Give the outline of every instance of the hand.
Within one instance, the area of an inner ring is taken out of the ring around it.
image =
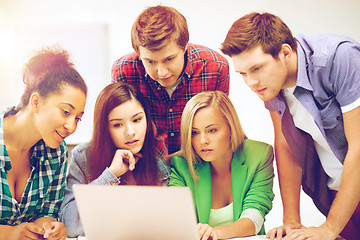
[[[34,240],[43,239],[44,230],[32,222],[28,223],[22,223],[16,226],[12,227],[12,229],[9,233],[9,239],[14,240],[26,240],[30,239]]]
[[[131,171],[135,169],[135,165],[137,160],[134,156],[131,151],[124,149],[119,149],[116,151],[109,169],[116,177],[119,177],[126,173],[129,169]]]
[[[337,239],[338,235],[333,232],[325,223],[320,227],[313,227],[298,229],[294,229],[289,232],[284,239],[289,240],[305,239],[318,240],[332,240]]]
[[[276,238],[277,240],[281,240],[283,236],[287,235],[291,230],[295,229],[299,229],[304,228],[304,226],[297,222],[293,221],[294,222],[289,222],[279,227],[271,229],[267,234],[266,237],[270,239],[270,240],[274,240]]]
[[[207,224],[203,224],[199,223],[198,222],[197,227],[200,238],[200,240],[205,240],[209,239],[216,240],[218,239],[217,236],[218,235],[216,230]]]
[[[43,237],[44,239],[53,240],[65,240],[67,236],[66,233],[66,229],[63,223],[62,222],[54,221],[52,222],[44,222],[43,225],[44,234]]]

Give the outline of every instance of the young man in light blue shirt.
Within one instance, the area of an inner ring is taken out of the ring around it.
[[[360,197],[360,110],[360,44],[349,38],[335,35],[298,36],[294,37],[284,22],[278,17],[268,13],[251,13],[237,20],[230,29],[224,42],[221,50],[232,58],[236,71],[241,74],[245,82],[265,103],[266,108],[270,111],[275,131],[275,149],[284,213],[284,225],[268,232],[268,237],[280,239],[284,235],[289,239],[303,238],[320,239],[335,239],[339,234],[346,239],[356,239],[360,234],[360,207],[359,203]],[[306,228],[301,225],[299,207],[301,185],[306,193],[311,197],[320,211],[327,216],[326,221],[322,226]]]

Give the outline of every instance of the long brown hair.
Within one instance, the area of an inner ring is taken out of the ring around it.
[[[112,161],[117,148],[114,144],[110,136],[108,118],[109,114],[113,109],[126,102],[134,99],[138,101],[144,109],[147,122],[146,134],[143,146],[140,152],[142,153],[142,158],[137,162],[136,167],[133,172],[138,185],[157,185],[159,178],[159,173],[156,156],[154,131],[153,128],[149,109],[141,92],[131,85],[123,82],[116,83],[112,83],[104,88],[99,95],[96,101],[94,113],[94,123],[93,136],[90,144],[89,169],[91,181],[99,177],[106,167],[109,167]]]

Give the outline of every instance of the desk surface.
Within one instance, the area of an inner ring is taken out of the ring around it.
[[[234,238],[228,240],[264,240],[266,239],[265,235],[258,235],[254,236],[241,238]],[[77,238],[67,238],[67,240],[86,240],[86,237],[82,237],[80,236]]]

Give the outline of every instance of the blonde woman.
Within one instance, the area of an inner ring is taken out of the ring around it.
[[[274,195],[272,190],[274,173],[273,172],[273,147],[264,143],[246,139],[234,107],[228,97],[222,91],[206,91],[196,95],[188,101],[183,111],[181,125],[181,150],[172,155],[171,172],[169,186],[187,186],[192,190],[198,223],[198,230],[201,239],[223,239],[248,236],[258,234],[265,234],[263,223],[266,215],[272,207],[272,202]]]

